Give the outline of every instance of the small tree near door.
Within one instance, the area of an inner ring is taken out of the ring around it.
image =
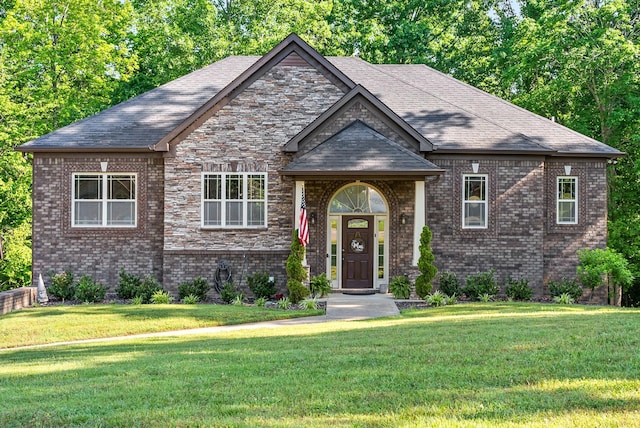
[[[300,243],[298,237],[298,231],[294,230],[293,237],[290,249],[291,251],[286,263],[287,281],[287,287],[289,291],[289,298],[292,303],[298,303],[309,295],[309,289],[303,285],[303,281],[307,279],[307,273],[302,264],[305,249]]]
[[[416,293],[420,298],[425,299],[432,289],[432,281],[437,273],[437,269],[433,263],[435,259],[431,249],[431,244],[432,234],[428,226],[424,226],[421,234],[419,250],[420,254],[418,262],[418,268],[421,274],[416,278],[415,285]]]

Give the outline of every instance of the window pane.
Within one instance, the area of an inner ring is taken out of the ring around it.
[[[264,226],[264,202],[249,202],[247,206],[248,211],[247,215],[247,219],[248,225],[253,226]]]
[[[135,225],[135,202],[108,202],[107,209],[107,225]]]
[[[209,200],[218,200],[222,199],[222,184],[221,176],[217,175],[209,175],[205,176],[205,180],[204,199]]]
[[[97,175],[76,175],[75,178],[75,193],[74,198],[77,199],[91,199],[89,200],[101,199],[102,195],[101,188],[101,176]]]
[[[378,236],[378,278],[383,279],[385,275],[384,268],[384,243],[385,239],[384,224],[384,220],[379,220],[378,223],[378,232],[377,230]]]
[[[75,201],[75,212],[74,225],[102,225],[102,204],[100,201],[96,202]]]
[[[364,219],[350,219],[348,222],[348,228],[368,228],[368,221]]]
[[[221,207],[221,202],[204,202],[204,226],[219,226],[222,224]]]
[[[331,247],[331,271],[330,275],[332,280],[337,280],[337,231],[338,223],[336,219],[331,219],[331,229],[330,233]]]
[[[226,198],[232,200],[239,200],[243,199],[243,194],[242,175],[227,175],[226,190]]]
[[[247,184],[248,188],[248,200],[264,200],[265,196],[265,180],[264,176],[258,175],[249,175]]]
[[[465,177],[465,200],[486,200],[485,193],[485,177]]]
[[[486,225],[485,212],[485,203],[479,202],[465,202],[464,207],[464,226],[470,226],[483,227]]]
[[[226,225],[238,225],[243,226],[243,221],[242,202],[234,202],[226,201]]]
[[[562,201],[558,205],[558,222],[563,223],[575,223],[576,217],[575,213],[576,203],[572,201],[568,202]]]
[[[135,199],[135,177],[131,176],[109,175],[107,181],[108,179],[108,199],[123,199],[130,200]]]
[[[332,200],[330,204],[330,213],[386,213],[386,205],[380,195],[376,190],[364,185],[359,184],[350,186],[339,192]]]
[[[560,178],[558,184],[558,198],[562,200],[574,200],[576,192],[575,179],[571,178]]]

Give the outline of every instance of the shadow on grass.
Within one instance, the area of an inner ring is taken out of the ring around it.
[[[226,332],[212,337],[159,338],[118,343],[4,352],[0,376],[0,394],[5,397],[1,425],[249,425],[274,426],[365,425],[372,426],[419,425],[463,421],[492,424],[543,423],[550,414],[560,418],[560,425],[593,412],[617,412],[621,415],[640,411],[640,355],[640,324],[637,313],[602,311],[596,316],[563,312],[557,314],[517,313],[510,317],[492,317],[491,310],[486,318],[464,318],[425,323],[411,317],[352,323],[329,323],[268,330]]]

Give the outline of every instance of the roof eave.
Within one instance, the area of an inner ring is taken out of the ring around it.
[[[373,176],[399,176],[403,177],[408,176],[427,176],[440,175],[446,172],[444,169],[432,169],[430,170],[414,170],[392,171],[387,170],[385,171],[356,171],[334,170],[328,171],[292,170],[279,170],[278,173],[284,176],[320,176],[324,177],[329,176],[358,176],[362,177]]]
[[[14,150],[25,153],[149,153],[154,151],[152,147],[93,147],[89,148],[65,147],[28,147],[18,146]]]

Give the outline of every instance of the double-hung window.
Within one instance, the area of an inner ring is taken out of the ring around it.
[[[557,177],[557,202],[556,206],[557,220],[557,224],[578,224],[577,205],[577,183],[578,185],[577,177],[567,176]]]
[[[267,180],[267,173],[203,173],[202,227],[222,227],[255,228],[266,226]]]
[[[465,228],[487,228],[488,207],[487,192],[487,187],[488,175],[463,175],[462,227]]]
[[[125,174],[77,173],[73,176],[72,226],[77,227],[135,227],[137,215],[136,196],[136,174]]]

